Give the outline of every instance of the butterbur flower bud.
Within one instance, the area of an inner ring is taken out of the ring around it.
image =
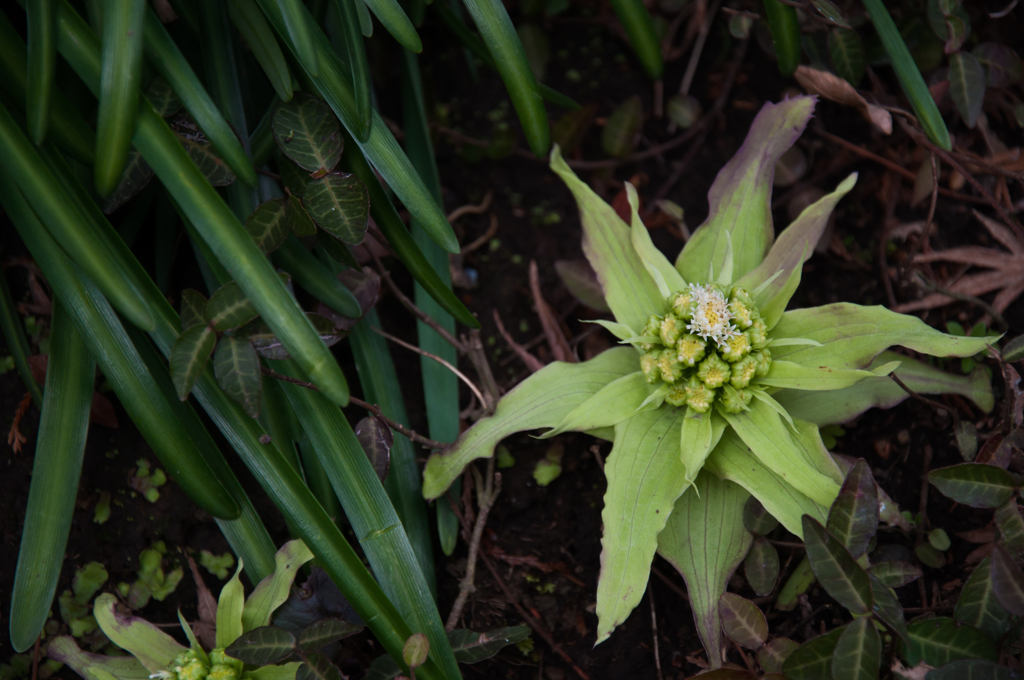
[[[761,349],[753,352],[750,355],[756,360],[756,377],[764,377],[768,375],[771,364],[771,356],[769,351],[765,349]]]
[[[714,389],[719,387],[729,381],[731,373],[729,365],[716,354],[713,353],[703,360],[700,364],[698,369],[697,376],[707,387]]]
[[[735,363],[750,353],[751,347],[748,337],[744,334],[737,334],[726,340],[724,345],[721,349],[721,356],[727,361],[731,363]]]
[[[735,286],[730,290],[729,295],[730,300],[738,301],[750,308],[754,308],[754,303],[752,298],[744,287]]]
[[[732,319],[738,327],[744,329],[749,327],[755,317],[755,314],[752,307],[741,301],[737,300],[731,300],[728,305],[728,309]]]
[[[640,363],[641,371],[648,383],[656,383],[661,377],[661,372],[658,363],[660,356],[660,350],[651,350],[642,355],[640,359]]]
[[[767,335],[768,331],[766,324],[760,317],[755,317],[752,322],[745,332],[749,340],[752,347],[759,348],[765,345],[768,339]]]
[[[658,367],[660,371],[662,380],[669,383],[677,381],[682,375],[684,368],[683,363],[679,361],[676,350],[670,348],[661,351],[658,362]]]
[[[686,401],[689,393],[688,383],[678,383],[673,385],[665,396],[665,402],[674,407],[681,407],[686,405]]]
[[[660,316],[652,314],[648,319],[641,334],[642,336],[650,338],[657,338],[659,342],[661,338],[660,330],[662,319]],[[655,343],[651,341],[637,343],[641,350],[647,351],[655,348]]]
[[[757,365],[757,360],[753,355],[749,354],[731,366],[730,384],[735,388],[740,389],[745,388],[756,375]]]
[[[685,333],[685,323],[672,313],[670,313],[665,316],[660,325],[660,336],[665,345],[670,346],[675,345],[681,335]]]
[[[203,680],[208,677],[209,672],[199,659],[192,659],[186,663],[175,668],[177,680]]]
[[[714,400],[715,394],[715,390],[709,387],[696,376],[692,376],[687,384],[686,389],[687,396],[686,401],[687,406],[701,413],[705,413],[710,410]]]
[[[237,680],[239,676],[237,670],[234,666],[226,664],[212,664],[206,680]]]
[[[677,345],[677,355],[680,362],[690,367],[694,366],[705,357],[706,349],[706,342],[698,336],[688,333],[683,335],[678,340]]]
[[[688,322],[692,317],[694,306],[694,296],[691,291],[686,290],[676,294],[672,297],[668,301],[673,313],[680,319]]]
[[[726,412],[736,414],[744,410],[748,406],[751,401],[753,396],[750,390],[746,389],[736,389],[729,385],[723,387],[720,399],[723,408]]]
[[[226,654],[223,648],[218,648],[211,651],[209,655],[211,665],[225,665],[230,666],[239,671],[243,670],[244,664],[239,660]]]

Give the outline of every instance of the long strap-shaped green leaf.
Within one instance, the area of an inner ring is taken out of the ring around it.
[[[652,17],[642,0],[611,0],[611,4],[623,27],[638,57],[648,76],[654,80],[660,80],[664,69],[664,62],[661,51],[661,41],[656,31]]]
[[[140,327],[150,330],[154,324],[152,312],[138,290],[138,285],[127,271],[110,263],[104,255],[104,244],[90,241],[70,228],[79,218],[78,206],[51,169],[5,107],[0,103],[0,162],[15,181],[41,219],[62,243],[73,246],[78,254],[77,261],[119,310]]]
[[[360,317],[362,313],[358,302],[349,289],[334,276],[329,269],[307,250],[298,239],[291,235],[274,254],[275,261],[281,268],[290,273],[297,284],[334,311],[344,316],[355,319]]]
[[[374,110],[369,137],[365,142],[356,139],[356,143],[410,212],[437,243],[450,252],[458,252],[459,246],[453,231],[439,207],[432,201],[428,190],[417,176],[411,165],[378,113]],[[318,76],[311,78],[312,84],[338,116],[345,128],[351,131],[359,129],[358,116],[354,103],[355,99],[349,79],[349,70],[334,51],[324,33],[317,27],[313,33],[320,56],[320,71]],[[282,39],[287,37],[282,18],[277,11],[274,0],[257,0]]]
[[[257,183],[256,173],[235,133],[163,25],[152,10],[147,8],[144,25],[144,43],[146,53],[152,63],[165,79],[222,158],[241,181],[249,187],[255,187]]]
[[[537,157],[545,157],[550,146],[550,133],[547,117],[534,75],[526,58],[524,50],[506,10],[500,0],[463,0],[478,28],[487,47],[494,59],[496,67],[508,90],[531,149]]]
[[[334,402],[344,406],[348,400],[348,387],[341,369],[308,320],[286,290],[267,259],[262,255],[239,221],[187,155],[174,134],[144,97],[139,109],[138,125],[133,142],[206,242],[289,352],[302,367],[305,374]],[[61,0],[58,12],[58,48],[90,89],[97,93],[99,82],[99,53],[95,37],[82,19],[65,0]]]
[[[91,353],[116,392],[123,406],[170,475],[197,504],[215,517],[234,518],[239,516],[240,508],[184,433],[183,428],[157,386],[156,382],[132,344],[114,311],[85,274],[73,263],[35,219],[28,204],[5,171],[0,178],[0,199],[11,216],[16,228],[85,338]]]
[[[14,304],[5,276],[0,272],[0,328],[19,374],[26,388],[32,395],[33,401],[38,409],[42,407],[42,392],[32,373],[31,367],[27,360],[30,354],[29,345]]]
[[[145,0],[104,0],[102,54],[96,146],[94,172],[96,189],[100,196],[105,197],[112,193],[120,181],[131,145],[141,88],[143,29],[146,6]]]
[[[427,636],[430,642],[430,657],[450,680],[461,678],[457,663],[439,614],[402,524],[382,485],[343,412],[313,390],[287,383],[284,390],[323,466],[382,588],[410,625]],[[271,362],[272,367],[290,377],[302,379],[293,361]]]
[[[310,23],[313,19],[300,6],[301,0],[275,0],[279,11],[284,19],[285,26],[292,43],[296,49],[295,54],[304,70],[312,76],[317,76],[319,69],[319,57],[311,36],[311,30]]]
[[[412,22],[406,14],[397,0],[365,0],[365,3],[389,33],[405,48],[413,52],[418,53],[422,51],[422,43]]]
[[[26,7],[28,30],[28,89],[26,107],[26,115],[30,136],[37,145],[44,141],[49,120],[49,110],[56,64],[55,27],[55,0],[29,0]]]
[[[909,100],[922,127],[929,138],[936,144],[947,151],[951,150],[951,141],[945,123],[911,54],[898,29],[881,0],[864,0],[864,4],[885,50],[889,56],[901,86]]]
[[[53,601],[73,516],[89,424],[95,366],[86,346],[60,299],[54,301],[45,392],[17,568],[11,602],[10,630],[13,647],[18,653],[28,649],[40,634]]]
[[[278,97],[284,101],[290,101],[293,95],[292,76],[286,60],[274,33],[254,0],[227,0],[228,13],[232,22],[239,31],[276,91]]]
[[[363,38],[360,28],[356,4],[363,0],[334,0],[342,26],[355,98],[355,106],[359,127],[353,132],[362,141],[368,140],[372,120],[370,75]]]
[[[770,28],[774,45],[780,73],[785,76],[791,76],[799,64],[801,55],[800,32],[800,27],[795,7],[783,3],[778,0],[763,0],[766,14]]]

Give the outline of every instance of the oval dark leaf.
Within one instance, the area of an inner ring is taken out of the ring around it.
[[[998,639],[1008,630],[1010,623],[1010,614],[1000,603],[992,584],[991,573],[991,558],[986,556],[978,565],[965,584],[954,609],[953,617],[958,622],[975,627],[994,639]]]
[[[870,611],[873,600],[871,590],[870,578],[865,570],[860,566],[847,548],[816,520],[805,514],[803,520],[804,539],[808,558],[815,576],[828,593],[842,605],[855,614],[866,614]]]
[[[387,424],[381,419],[375,416],[368,416],[360,420],[355,427],[355,434],[379,478],[383,484],[387,476],[390,463],[390,451],[393,444],[393,434]]]
[[[175,341],[172,347],[169,360],[170,375],[179,399],[183,401],[187,398],[194,384],[204,370],[216,343],[216,334],[205,322],[193,326],[184,331]]]
[[[305,629],[299,634],[298,641],[299,648],[305,651],[316,651],[331,643],[355,634],[363,630],[364,625],[333,618],[319,621]]]
[[[602,145],[605,152],[610,155],[617,158],[623,158],[631,153],[636,146],[643,123],[643,104],[639,96],[633,95],[616,107],[608,118],[602,133]]]
[[[762,669],[767,673],[781,673],[786,659],[800,646],[799,643],[787,638],[779,637],[771,640],[757,652],[757,660]]]
[[[119,183],[111,195],[101,201],[101,209],[106,214],[111,214],[145,188],[154,175],[154,172],[139,152],[133,146],[130,151]]]
[[[214,369],[218,383],[228,396],[240,404],[245,412],[252,418],[259,416],[262,385],[259,359],[254,348],[245,337],[225,336],[220,339],[214,354]]]
[[[877,680],[881,661],[882,642],[874,623],[869,617],[862,617],[854,620],[843,629],[833,654],[832,665],[832,676],[834,680]]]
[[[970,626],[957,624],[953,619],[944,617],[915,621],[908,626],[908,639],[906,644],[902,646],[902,656],[908,665],[915,666],[922,661],[933,667],[941,667],[950,662],[965,659],[978,658],[994,661],[998,661],[998,651],[995,643],[979,630]]]
[[[986,76],[986,86],[996,88],[1003,88],[1024,78],[1024,62],[1014,50],[1002,44],[994,42],[985,42],[976,46],[971,52],[985,70]]]
[[[328,660],[326,656],[318,652],[306,652],[304,656],[304,663],[301,664],[296,671],[295,680],[344,680],[344,677],[338,668]]]
[[[786,677],[792,680],[820,680],[831,676],[833,654],[843,629],[836,629],[803,644],[790,654],[783,665],[783,671]]]
[[[355,175],[342,173],[331,173],[308,184],[301,200],[309,215],[316,224],[330,235],[346,243],[354,245],[361,243],[367,229],[370,204],[368,191],[365,186]]]
[[[743,522],[746,529],[756,535],[766,535],[775,529],[778,524],[778,520],[771,515],[756,498],[750,496],[746,502],[743,513]]]
[[[207,303],[206,297],[198,291],[193,289],[183,289],[180,310],[182,330],[185,330],[199,323],[206,323],[205,311]]]
[[[880,621],[893,633],[905,640],[907,636],[907,631],[902,608],[894,594],[880,582],[877,578],[871,577],[870,582],[873,599],[872,610],[876,618]]]
[[[726,592],[722,595],[719,601],[719,612],[724,630],[727,636],[737,644],[748,649],[756,650],[763,646],[768,634],[768,624],[761,610],[752,602],[738,595]]]
[[[1001,605],[1012,614],[1020,616],[1024,614],[1024,573],[1008,551],[998,544],[991,555],[991,580],[995,595]]]
[[[839,493],[831,508],[826,525],[829,532],[847,547],[855,558],[860,557],[866,550],[878,527],[879,519],[878,495],[870,468],[864,459],[858,459],[847,475]]]
[[[215,291],[206,305],[204,316],[206,321],[214,326],[216,330],[221,332],[241,327],[256,317],[258,312],[242,291],[237,282],[231,281]]]
[[[197,140],[187,136],[178,135],[179,140],[190,157],[212,186],[216,187],[229,185],[235,181],[235,174],[219,155],[210,143]]]
[[[995,466],[979,463],[964,463],[931,471],[928,476],[929,482],[937,488],[944,495],[957,502],[972,507],[986,509],[994,509],[1005,503],[1014,493],[1016,486],[1013,478],[1005,471]]]
[[[780,564],[778,552],[775,547],[761,536],[756,536],[744,561],[744,573],[753,590],[760,596],[764,596],[770,593],[774,589],[780,570]]]
[[[478,633],[463,629],[457,629],[448,634],[449,639],[456,657],[459,663],[472,664],[494,656],[503,647],[520,642],[530,636],[531,632],[529,626],[522,625]]]
[[[344,142],[338,121],[330,107],[322,100],[307,93],[297,92],[291,101],[279,105],[273,116],[272,127],[275,141],[284,154],[309,173],[331,172],[340,159]]]
[[[258,206],[245,222],[245,228],[263,254],[269,254],[283,244],[288,235],[290,228],[289,212],[290,206],[287,198],[275,198],[267,201]]]
[[[272,626],[263,626],[244,633],[225,649],[225,653],[248,664],[261,666],[275,664],[285,659],[295,651],[296,640],[292,634],[280,628]]]
[[[875,577],[885,586],[891,588],[902,587],[916,580],[922,576],[922,571],[912,563],[897,560],[879,562],[872,565],[869,571],[871,575]]]
[[[994,515],[995,524],[999,530],[1002,544],[1014,555],[1019,556],[1024,554],[1024,521],[1016,498],[1012,498],[997,509]]]

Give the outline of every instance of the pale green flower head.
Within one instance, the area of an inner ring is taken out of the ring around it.
[[[742,540],[726,541],[723,523],[752,494],[792,533],[802,536],[801,518],[805,513],[824,522],[844,477],[819,436],[818,426],[847,421],[873,406],[892,407],[907,395],[888,375],[894,371],[916,392],[963,394],[988,411],[994,405],[987,372],[955,377],[887,350],[894,345],[938,357],[973,356],[993,340],[944,335],[916,319],[884,309],[843,303],[786,312],[803,268],[837,204],[856,184],[855,174],[806,210],[776,238],[769,204],[776,160],[799,138],[811,116],[816,99],[799,97],[762,107],[741,149],[720,172],[709,193],[709,218],[697,229],[673,264],[654,245],[638,215],[636,191],[626,184],[633,216],[629,225],[572,172],[555,147],[550,164],[576,197],[583,228],[583,250],[596,273],[615,321],[598,321],[623,344],[581,364],[552,363],[502,397],[493,416],[476,423],[448,449],[431,457],[424,471],[424,496],[438,498],[473,459],[491,456],[498,441],[515,432],[548,427],[545,437],[578,430],[614,442],[604,470],[609,484],[604,498],[601,568],[597,592],[598,644],[623,622],[644,594],[654,553],[660,550],[685,576],[700,634],[713,660],[721,643],[717,598],[746,550]],[[700,553],[696,545],[714,545],[715,554]],[[738,536],[750,537],[740,523]]]

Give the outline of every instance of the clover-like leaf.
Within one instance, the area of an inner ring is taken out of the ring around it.
[[[355,175],[342,173],[331,173],[314,181],[307,186],[302,199],[303,205],[314,222],[327,233],[343,242],[355,245],[361,243],[367,228],[370,204],[368,191],[365,186]]]
[[[831,508],[827,524],[829,532],[846,546],[855,558],[860,557],[867,549],[878,528],[879,518],[878,496],[875,483],[869,465],[860,458],[847,475],[839,494]]]
[[[273,626],[262,626],[243,633],[224,650],[226,654],[247,664],[263,666],[278,663],[290,656],[296,651],[296,638],[289,631]]]
[[[324,174],[334,169],[340,159],[344,142],[339,123],[330,107],[322,100],[306,93],[296,92],[292,100],[279,106],[273,115],[272,124],[273,135],[278,146],[286,156],[308,172]]]
[[[228,396],[240,404],[245,412],[251,417],[255,418],[259,415],[262,386],[262,379],[259,361],[256,351],[246,338],[224,336],[218,344],[214,356],[214,369],[218,383]]]
[[[838,628],[803,644],[789,655],[783,665],[783,673],[791,680],[818,680],[831,677],[833,654],[843,630]]]
[[[782,637],[778,637],[770,640],[757,652],[757,662],[766,673],[781,673],[786,660],[800,645],[796,642],[790,639]]]
[[[904,586],[916,580],[922,576],[922,571],[910,562],[894,560],[891,561],[881,561],[874,564],[869,568],[869,573],[876,578],[886,587],[895,588]]]
[[[992,578],[991,557],[986,557],[977,566],[966,582],[957,601],[953,615],[956,621],[979,629],[993,639],[999,639],[1008,630],[1010,623],[1010,615],[1000,602],[993,586]]]
[[[329,618],[317,622],[303,630],[299,635],[298,642],[300,649],[307,651],[315,651],[331,643],[355,634],[363,630],[364,625],[333,618]]]
[[[869,575],[857,562],[848,549],[823,526],[811,517],[805,516],[803,520],[804,541],[813,572],[820,583],[833,598],[853,613],[858,614],[865,614],[870,611],[873,600]]]
[[[254,212],[248,217],[244,225],[246,230],[256,243],[262,254],[269,254],[278,248],[287,237],[290,229],[289,208],[289,198],[277,198],[266,201],[258,206]]]
[[[1013,478],[1005,471],[992,465],[976,463],[965,463],[931,471],[928,476],[929,482],[937,488],[944,495],[957,502],[972,507],[994,509],[1008,501],[1015,491],[1016,485]]]
[[[186,400],[194,384],[205,369],[208,360],[214,349],[216,342],[216,334],[210,326],[204,323],[199,323],[192,326],[179,335],[172,346],[169,361],[170,375],[175,387],[178,399]]]
[[[969,128],[974,128],[981,111],[984,99],[985,83],[985,72],[978,60],[972,54],[965,52],[957,52],[949,57],[950,94],[958,110]]]
[[[780,570],[780,562],[778,552],[775,547],[761,536],[756,536],[750,549],[744,561],[744,575],[754,591],[760,596],[766,596],[774,589]]]
[[[178,135],[178,139],[190,157],[210,184],[215,187],[229,185],[235,181],[235,175],[231,169],[208,142],[200,141],[187,136]]]
[[[390,452],[394,441],[392,432],[387,424],[381,419],[375,416],[366,416],[356,424],[354,431],[359,442],[375,470],[379,479],[383,483],[387,476],[390,464]]]
[[[834,650],[832,661],[832,677],[836,680],[877,680],[881,659],[882,641],[873,621],[866,616],[855,620],[844,627]]]
[[[325,655],[318,652],[307,652],[304,656],[304,662],[298,668],[295,675],[295,680],[345,680],[341,672]]]
[[[916,621],[908,625],[908,639],[903,648],[902,655],[907,664],[914,666],[922,662],[934,667],[941,667],[948,663],[963,659],[978,658],[994,661],[998,660],[998,651],[995,643],[979,630],[967,625],[962,625],[947,617],[936,618]]]
[[[237,282],[231,281],[217,289],[212,295],[206,306],[204,316],[206,321],[213,326],[216,330],[221,332],[241,327],[256,317],[258,312],[242,291]]]
[[[733,593],[726,592],[720,598],[718,607],[723,628],[727,636],[735,643],[748,649],[756,650],[763,646],[768,636],[768,625],[763,613],[753,602]]]
[[[207,303],[206,297],[201,293],[194,289],[183,289],[180,308],[181,326],[183,331],[197,324],[206,323],[205,311]]]

